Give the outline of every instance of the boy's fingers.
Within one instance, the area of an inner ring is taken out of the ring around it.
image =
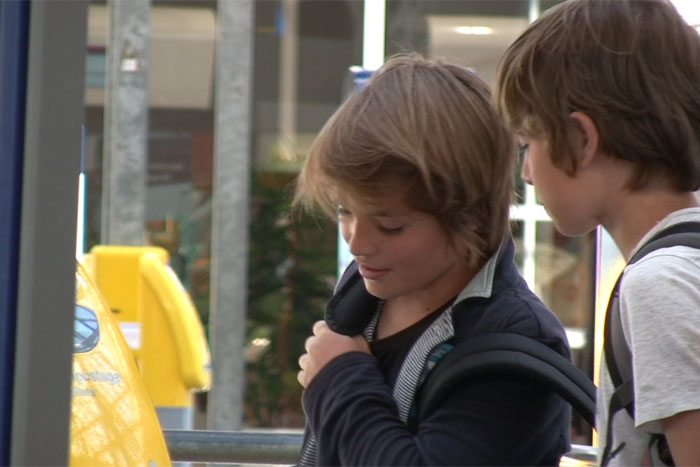
[[[305,369],[308,361],[308,354],[305,353],[300,356],[298,360],[298,364],[301,370],[297,374],[297,379],[301,386],[305,388],[306,386],[306,373]]]
[[[315,322],[313,326],[312,331],[314,335],[317,335],[324,330],[329,328],[324,320],[320,320],[320,321]]]

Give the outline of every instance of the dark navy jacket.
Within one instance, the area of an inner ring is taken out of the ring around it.
[[[562,454],[570,448],[569,439],[570,408],[560,397],[537,383],[509,377],[482,379],[461,386],[450,393],[441,406],[420,423],[414,432],[406,423],[431,350],[445,341],[458,343],[483,334],[508,332],[522,334],[542,342],[570,359],[570,353],[564,330],[560,322],[528,288],[514,264],[514,245],[509,238],[457,298],[426,330],[409,352],[393,388],[388,386],[375,358],[369,354],[354,352],[338,356],[319,372],[304,392],[303,401],[308,425],[299,465],[337,465],[557,465]],[[330,303],[325,317],[330,327],[345,334],[363,333],[371,340],[378,316],[375,312],[377,299],[367,293],[358,274],[350,267]]]

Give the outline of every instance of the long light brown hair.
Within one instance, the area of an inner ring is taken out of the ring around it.
[[[350,96],[327,122],[313,144],[297,182],[294,202],[322,208],[329,216],[336,217],[339,191],[370,202],[389,193],[400,193],[409,207],[436,217],[468,264],[476,264],[497,250],[509,230],[509,208],[512,201],[516,144],[492,105],[489,87],[470,70],[438,60],[429,60],[414,54],[392,57],[376,72],[364,88]]]

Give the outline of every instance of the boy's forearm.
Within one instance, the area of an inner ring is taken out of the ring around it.
[[[693,410],[680,413],[666,419],[663,422],[666,438],[670,448],[675,465],[684,466],[696,466],[700,465],[700,410]]]

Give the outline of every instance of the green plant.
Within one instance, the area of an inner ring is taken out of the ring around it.
[[[325,304],[330,297],[335,280],[337,231],[333,222],[306,215],[295,216],[292,212],[289,193],[285,188],[290,180],[286,178],[274,178],[256,174],[252,181],[250,237],[248,313],[247,323],[246,406],[246,423],[250,426],[266,426],[283,427],[302,426],[304,419],[300,401],[302,389],[296,379],[298,368],[297,361],[314,322],[322,318]]]

